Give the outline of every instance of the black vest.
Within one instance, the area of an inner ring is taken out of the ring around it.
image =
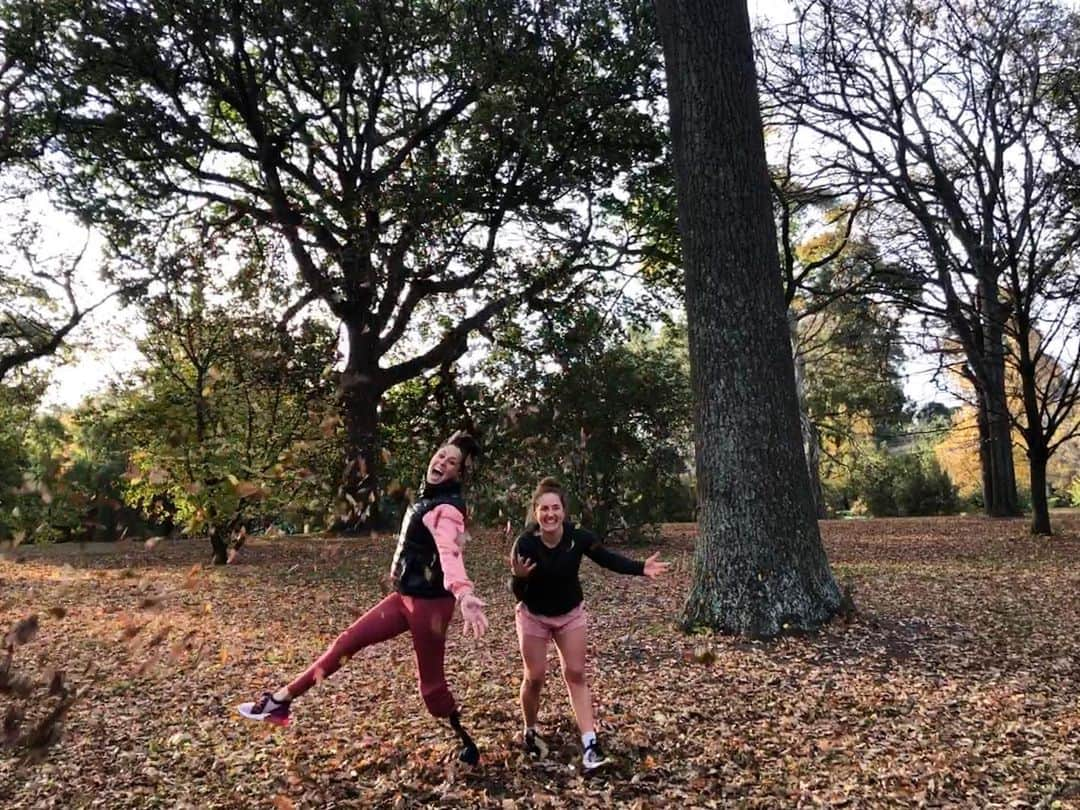
[[[424,485],[416,502],[411,505],[404,516],[391,569],[395,590],[402,594],[422,598],[439,598],[451,595],[445,588],[443,582],[443,572],[437,546],[434,537],[422,520],[425,515],[439,505],[448,504],[459,510],[464,518],[467,512],[459,481],[435,485]]]

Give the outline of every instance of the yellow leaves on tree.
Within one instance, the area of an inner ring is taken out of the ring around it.
[[[979,453],[979,434],[975,408],[965,405],[958,409],[953,415],[951,428],[934,448],[937,461],[957,487],[959,496],[964,499],[982,494],[982,477]],[[1030,491],[1030,474],[1021,436],[1013,429],[1013,457],[1018,490]]]

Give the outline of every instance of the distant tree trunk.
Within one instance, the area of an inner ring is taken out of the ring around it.
[[[1042,448],[1038,449],[1029,449],[1028,454],[1030,465],[1032,514],[1031,533],[1038,535],[1052,535],[1047,492],[1047,473],[1048,453]]]
[[[1003,306],[998,299],[997,285],[986,281],[980,298],[987,312],[981,366],[985,405],[987,410],[988,448],[993,498],[986,512],[992,517],[1013,517],[1022,514],[1017,493],[1012,442],[1012,421],[1009,413],[1005,379],[1005,356],[1003,330]]]
[[[762,638],[820,626],[839,610],[841,597],[821,544],[801,438],[793,368],[781,284],[746,3],[709,0],[656,0],[664,47],[685,271],[692,381],[696,402],[695,428],[700,530],[691,592],[685,608],[684,624]]]
[[[828,517],[821,477],[821,458],[818,428],[804,411],[800,415],[800,423],[804,449],[806,456],[807,467],[814,507],[815,514],[818,519],[824,519]]]
[[[212,558],[215,565],[225,565],[228,561],[228,533],[226,528],[222,526],[215,526],[210,533],[210,540],[213,556]]]
[[[1052,535],[1047,494],[1047,466],[1050,456],[1049,437],[1044,427],[1037,382],[1037,364],[1033,356],[1030,340],[1027,336],[1031,334],[1030,323],[1022,316],[1017,320],[1022,338],[1016,342],[1019,352],[1019,372],[1024,409],[1025,423],[1022,428],[1026,444],[1029,463],[1032,509],[1031,533],[1038,535]]]
[[[799,414],[801,434],[816,516],[819,520],[826,518],[827,514],[820,472],[820,460],[819,431],[810,416],[807,400],[805,365],[805,359],[802,353],[798,351],[797,330],[797,323],[789,309],[788,316],[795,376],[795,383]]]
[[[218,565],[226,565],[229,561],[229,547],[241,525],[243,521],[243,515],[242,511],[237,511],[227,520],[219,522],[215,520],[211,523],[210,540],[213,553],[213,564]],[[241,543],[237,542],[235,547],[238,548]]]

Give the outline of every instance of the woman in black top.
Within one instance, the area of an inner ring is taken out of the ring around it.
[[[591,698],[585,674],[587,618],[582,606],[583,596],[578,574],[582,556],[587,556],[600,565],[618,573],[655,577],[667,571],[669,564],[658,559],[657,553],[643,562],[635,561],[603,548],[594,534],[565,520],[565,498],[559,482],[545,477],[535,490],[532,501],[532,513],[535,520],[517,540],[511,552],[512,589],[517,600],[516,623],[524,669],[520,696],[524,723],[524,745],[529,754],[545,756],[547,747],[536,728],[540,695],[546,674],[548,641],[553,639],[559,652],[563,673],[584,745],[583,768],[591,771],[607,762],[596,739]]]

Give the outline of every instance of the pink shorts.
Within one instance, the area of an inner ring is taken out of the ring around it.
[[[526,636],[541,638],[547,640],[552,638],[556,634],[585,627],[587,623],[587,615],[581,603],[567,613],[556,616],[545,616],[535,614],[528,610],[524,603],[519,602],[516,607],[516,627],[519,640]]]

